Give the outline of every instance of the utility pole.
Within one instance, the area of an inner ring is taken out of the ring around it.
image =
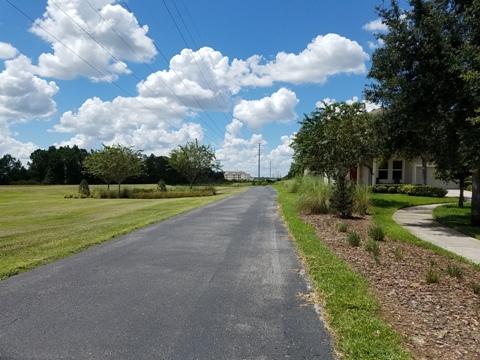
[[[269,178],[272,179],[272,165],[271,167],[272,163],[271,165],[271,159],[270,162],[270,173]]]
[[[261,144],[259,142],[258,153],[258,181],[260,184],[260,148]]]

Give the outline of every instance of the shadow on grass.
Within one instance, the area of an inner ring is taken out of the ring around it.
[[[410,206],[412,205],[408,202],[397,200],[392,199],[372,198],[371,200],[371,204],[376,207],[383,208],[394,208],[398,209]]]

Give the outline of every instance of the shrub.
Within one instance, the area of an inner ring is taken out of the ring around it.
[[[336,181],[333,188],[331,200],[331,205],[332,209],[342,217],[350,217],[354,211],[355,191],[355,187],[354,183],[348,180],[344,177],[340,177]]]
[[[438,197],[443,197],[447,194],[447,190],[443,188],[434,186],[418,185],[404,185],[399,188],[401,193],[406,194],[412,196]]]
[[[357,185],[355,189],[355,209],[358,214],[362,215],[362,216],[367,214],[369,209],[370,202],[371,196],[371,191],[370,187],[365,186]]]
[[[102,198],[100,199],[109,198],[116,198],[118,194],[117,195],[117,191],[105,189],[106,188],[96,188],[92,193],[92,197],[97,198]]]
[[[300,195],[297,200],[296,203],[300,211],[312,214],[325,214],[330,212],[331,185],[324,183],[321,179],[315,176],[305,176],[298,191]]]
[[[167,188],[164,180],[162,179],[160,179],[157,184],[157,190],[161,192],[166,192],[167,190]]]
[[[355,232],[351,232],[347,234],[347,240],[350,244],[351,245],[357,247],[360,245],[360,240],[361,242],[360,236]]]
[[[384,241],[385,239],[385,233],[382,227],[375,225],[368,227],[368,235],[372,240],[377,241]]]
[[[84,179],[80,182],[78,192],[81,195],[85,195],[83,196],[89,197],[90,195],[90,191],[88,181],[87,183],[86,179]]]
[[[387,191],[392,194],[397,193],[397,187],[395,186],[389,186]]]
[[[388,189],[386,186],[382,185],[376,187],[378,193],[387,193]]]

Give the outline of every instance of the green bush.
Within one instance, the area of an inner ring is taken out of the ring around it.
[[[337,179],[335,179],[335,183],[333,188],[331,200],[331,208],[338,214],[342,217],[350,217],[354,211],[355,205],[355,184],[344,177],[340,177]]]
[[[388,193],[392,194],[397,193],[397,187],[393,186],[389,186],[387,192],[388,190]]]
[[[157,190],[161,192],[166,192],[167,190],[166,184],[164,180],[162,179],[160,179],[157,184]]]
[[[467,191],[472,191],[472,185],[468,185],[467,187]]]
[[[404,194],[408,194],[416,185],[408,184],[406,185],[401,185],[397,190],[398,193]]]
[[[380,193],[387,193],[388,191],[388,190],[387,186],[381,185],[377,186],[376,185],[377,192]]]
[[[84,179],[80,182],[78,192],[81,195],[85,195],[83,196],[89,197],[90,195],[90,191],[88,181],[87,183],[86,179]]]
[[[447,194],[447,190],[443,188],[434,186],[416,185],[402,185],[399,190],[402,194],[406,194],[412,196],[436,197],[443,197]]]
[[[105,188],[96,188],[98,189],[94,189],[91,195],[92,197],[97,198],[105,199],[106,198],[115,198],[118,196],[118,192],[115,190],[108,190]]]

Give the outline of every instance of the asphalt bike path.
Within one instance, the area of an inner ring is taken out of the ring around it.
[[[334,359],[331,338],[313,307],[305,305],[298,294],[309,292],[294,247],[280,218],[275,200],[277,191],[270,187],[254,187],[238,195],[169,219],[95,247],[73,256],[35,269],[0,282],[0,360],[111,359],[285,359]]]

